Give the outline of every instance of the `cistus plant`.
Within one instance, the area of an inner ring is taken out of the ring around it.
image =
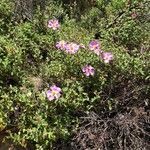
[[[129,112],[127,107],[138,106],[142,103],[143,108],[149,106],[148,97],[148,93],[149,89],[148,82],[150,78],[149,71],[149,37],[148,33],[149,21],[147,0],[126,1],[122,0],[104,1],[100,0],[92,1],[88,1],[86,6],[85,1],[75,1],[71,4],[66,1],[47,1],[43,11],[38,7],[33,13],[33,18],[30,20],[23,19],[19,21],[15,20],[12,12],[16,10],[13,2],[8,0],[3,0],[0,4],[0,99],[0,134],[7,134],[3,139],[4,142],[12,142],[14,146],[20,146],[29,149],[42,150],[60,149],[59,144],[67,143],[73,135],[75,129],[77,131],[81,123],[80,119],[92,112],[98,113],[100,117],[105,119],[125,110]],[[79,15],[74,11],[81,9]],[[85,4],[83,10],[81,4]],[[125,108],[120,110],[123,105]]]

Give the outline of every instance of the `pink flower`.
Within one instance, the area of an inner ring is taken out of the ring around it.
[[[101,55],[99,54],[103,51],[100,50],[100,44],[98,40],[94,40],[90,42],[89,44],[89,48],[90,50],[94,51],[94,53],[98,54],[96,55]]]
[[[66,49],[67,43],[63,40],[60,41],[56,43],[56,47],[59,49],[64,50]]]
[[[71,54],[75,54],[79,49],[80,46],[75,43],[72,42],[72,43],[67,44],[66,47],[66,52]]]
[[[92,77],[95,73],[95,69],[90,65],[87,65],[83,67],[82,70],[85,75],[88,76],[92,75]]]
[[[113,54],[110,52],[103,52],[102,54],[102,58],[106,64],[107,63],[108,63],[113,60]]]
[[[131,15],[132,19],[135,19],[137,17],[137,13],[135,12],[134,11]]]
[[[61,95],[61,88],[60,88],[55,85],[51,86],[50,88],[46,93],[47,98],[51,101],[51,100],[58,99]]]
[[[57,19],[51,19],[53,20],[49,20],[48,23],[48,27],[54,29],[52,30],[57,30],[60,26],[60,25]]]

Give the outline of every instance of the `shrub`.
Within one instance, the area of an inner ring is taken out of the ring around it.
[[[143,22],[142,17],[146,15],[147,10],[146,1],[141,2],[137,1],[129,3],[122,1],[105,1],[97,0],[93,7],[88,7],[84,14],[80,14],[81,18],[80,23],[69,11],[65,11],[64,5],[54,1],[48,2],[44,12],[37,8],[32,20],[28,21],[23,20],[20,22],[16,23],[11,20],[12,4],[4,0],[0,8],[3,14],[0,21],[1,32],[0,43],[0,128],[0,132],[4,131],[8,134],[7,138],[11,140],[15,144],[27,147],[32,145],[33,149],[53,149],[55,142],[62,139],[67,141],[72,134],[73,129],[78,128],[80,115],[87,114],[92,111],[105,110],[101,112],[110,112],[116,109],[119,103],[118,96],[122,94],[125,90],[130,91],[134,90],[134,86],[142,88],[141,92],[139,97],[138,92],[133,92],[133,100],[137,103],[141,95],[146,95],[146,101],[148,90],[147,82],[150,78],[148,68],[149,68],[148,33],[148,18]],[[51,86],[60,88],[58,93],[56,89],[51,90]],[[52,97],[52,98],[46,96],[47,90]],[[5,5],[7,10],[3,10]],[[131,14],[135,12],[139,15]],[[52,21],[58,19],[58,22]],[[64,43],[63,47],[60,42]]]

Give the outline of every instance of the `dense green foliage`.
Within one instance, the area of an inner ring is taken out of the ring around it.
[[[13,19],[14,3],[10,0],[2,0],[0,3],[0,131],[5,130],[8,134],[7,138],[11,139],[14,143],[25,147],[28,143],[32,143],[37,150],[53,149],[53,143],[59,139],[67,140],[71,134],[73,129],[78,127],[79,116],[80,112],[88,113],[91,110],[98,109],[101,100],[105,100],[106,104],[105,108],[110,111],[116,108],[117,102],[117,98],[123,88],[129,87],[132,92],[134,86],[136,90],[140,89],[144,96],[148,95],[149,87],[147,83],[150,78],[149,69],[149,59],[150,55],[149,50],[149,14],[148,1],[144,0],[135,0],[131,1],[123,0],[114,0],[110,1],[98,0],[94,2],[91,1],[91,5],[85,6],[84,11],[78,2],[70,4],[66,4],[61,1],[51,1],[47,3],[44,12],[41,12],[38,6],[33,16],[33,20],[16,22]],[[106,52],[111,52],[114,56],[112,63],[106,64],[95,54],[89,50],[88,46],[90,41],[95,38],[99,39],[101,45],[101,49]],[[70,42],[75,42],[80,44],[84,44],[86,48],[81,48],[76,54],[72,55],[63,52],[55,47],[56,42],[63,40]],[[46,97],[45,93],[52,84],[58,85],[62,90],[62,95],[58,100],[50,101]],[[87,64],[92,65],[95,69],[95,76],[86,77],[83,73],[81,68]],[[56,18],[60,21],[60,26],[59,30],[53,30],[47,27],[48,20]],[[136,103],[139,99],[139,95],[137,91],[132,97]]]

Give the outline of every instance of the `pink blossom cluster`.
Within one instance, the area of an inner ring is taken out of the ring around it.
[[[98,40],[94,40],[90,42],[89,45],[89,49],[99,56],[102,60],[103,59],[104,62],[107,63],[111,62],[113,59],[113,54],[110,52],[103,52],[100,48],[100,44]],[[90,65],[86,65],[82,68],[82,72],[88,77],[89,76],[93,76],[95,73],[95,69]]]
[[[113,59],[113,54],[110,52],[105,52],[101,50],[99,41],[98,40],[94,40],[90,42],[89,45],[89,49],[99,56],[105,63],[108,63],[112,61]]]
[[[103,52],[101,49],[101,48],[100,44],[98,40],[93,40],[91,41],[90,41],[89,45],[89,49],[99,56],[100,56],[101,60],[102,58],[104,62],[107,63],[111,62],[113,60],[113,56],[111,52]],[[73,43],[74,42],[69,43],[63,40],[60,41],[56,43],[56,48],[61,49],[59,50],[63,50],[67,53],[71,54],[75,54],[79,49],[80,48],[85,48],[83,49],[87,48],[82,44],[78,45],[79,44]],[[57,30],[60,26],[59,21],[56,19],[52,19],[48,21],[48,27],[54,29],[52,30]]]
[[[74,54],[79,50],[80,46],[80,45],[77,44],[72,42],[70,43],[66,42],[63,40],[60,41],[56,43],[56,48],[61,49],[59,50],[64,50],[65,52],[70,54]]]
[[[91,40],[89,44],[89,49],[101,58],[104,62],[105,63],[110,63],[113,59],[113,54],[110,52],[105,52],[101,50],[101,46],[99,41],[97,40]],[[69,54],[73,54],[77,53],[80,48],[85,49],[86,49],[85,45],[83,44],[77,44],[73,42],[67,42],[63,40],[61,40],[57,42],[55,46],[56,46],[56,48],[64,51]],[[61,96],[61,88],[56,86],[57,85],[52,85],[46,93],[47,98],[51,101],[57,99]],[[90,65],[86,64],[86,65],[82,67],[82,71],[84,75],[88,77],[90,76],[94,76],[95,74],[95,68]],[[58,20],[57,19],[53,19],[48,21],[48,27],[54,30],[56,30],[60,28],[60,25]]]

